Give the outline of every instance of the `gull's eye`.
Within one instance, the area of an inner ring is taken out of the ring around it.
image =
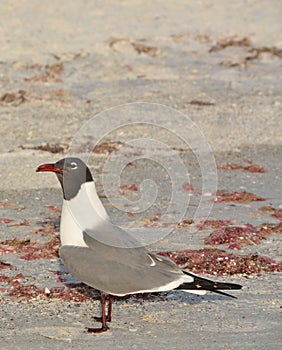
[[[71,161],[70,166],[73,170],[76,169],[77,169],[78,165],[77,167],[77,163],[73,162],[72,163]]]

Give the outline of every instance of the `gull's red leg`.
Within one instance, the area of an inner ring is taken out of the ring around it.
[[[108,311],[106,316],[106,320],[107,322],[111,322],[112,306],[113,301],[113,297],[109,295],[108,306]],[[102,317],[98,317],[94,316],[95,321],[100,322],[102,322]]]
[[[106,295],[105,293],[101,291],[100,293],[101,311],[102,315],[101,319],[102,325],[100,328],[89,328],[88,327],[87,332],[92,333],[101,333],[106,331],[109,329],[107,325],[106,307]]]
[[[112,306],[112,301],[113,303],[112,297],[113,296],[109,295],[108,307],[107,320],[109,322],[111,322]]]

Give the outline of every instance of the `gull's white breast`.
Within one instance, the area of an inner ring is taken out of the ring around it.
[[[61,245],[87,246],[83,239],[83,231],[90,229],[95,229],[95,226],[100,223],[109,219],[108,215],[100,199],[97,194],[94,182],[87,182],[82,184],[81,188],[75,197],[69,200],[64,200],[62,210],[60,228],[60,233]]]

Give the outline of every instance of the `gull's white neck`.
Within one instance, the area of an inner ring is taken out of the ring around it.
[[[100,199],[97,194],[95,184],[91,181],[83,184],[75,197],[69,200],[64,200],[62,209],[60,229],[61,245],[67,245],[86,246],[86,245],[83,239],[83,231],[87,229],[94,229],[97,224],[109,219],[108,215]]]

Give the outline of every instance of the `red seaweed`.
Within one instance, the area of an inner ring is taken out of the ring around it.
[[[38,229],[38,228],[31,231],[31,233],[35,234],[39,234],[41,236],[49,236],[54,237],[58,229],[52,224],[48,223],[46,223]]]
[[[183,228],[191,226],[194,222],[192,219],[185,219],[181,221],[177,224],[177,228]]]
[[[274,224],[265,223],[257,227],[250,224],[247,224],[243,226],[228,226],[219,228],[213,231],[204,241],[206,244],[215,245],[225,244],[232,243],[252,245],[260,244],[262,240],[266,239],[266,237],[272,234],[282,233],[282,223]]]
[[[194,188],[192,184],[188,182],[184,182],[182,186],[183,190],[187,192],[191,192],[194,191]]]
[[[160,252],[159,254],[169,258],[179,265],[195,273],[205,273],[215,275],[223,275],[246,274],[246,275],[255,274],[263,272],[282,272],[282,262],[279,263],[267,257],[254,254],[241,255],[233,253],[229,253],[223,250],[207,248],[209,249]]]
[[[251,162],[252,161],[247,161],[248,165],[242,165],[235,163],[229,163],[222,165],[217,166],[218,169],[223,170],[235,170],[242,169],[242,170],[254,173],[265,173],[266,171],[263,167]]]
[[[220,190],[216,192],[216,196],[219,197],[214,200],[215,203],[224,202],[229,202],[246,203],[254,201],[265,201],[266,199],[262,197],[256,195],[245,191],[241,192],[236,192],[230,193]]]
[[[281,221],[282,221],[282,209],[277,209],[271,206],[264,206],[260,208],[259,209],[259,210],[264,212],[268,212],[272,213],[271,216]]]
[[[58,299],[68,301],[84,302],[85,301],[90,300],[94,297],[93,296],[97,295],[97,291],[93,288],[86,285],[82,283],[74,283],[70,284],[67,284],[63,286],[55,287],[50,288],[50,293],[47,294],[48,297],[52,299]]]
[[[69,284],[62,286],[49,288],[39,288],[34,285],[24,285],[16,279],[9,283],[10,287],[8,290],[7,295],[10,297],[18,298],[19,300],[24,301],[36,298],[45,298],[56,299],[66,301],[85,302],[85,301],[93,299],[93,297],[97,296],[97,292],[95,289],[88,286],[82,283],[76,283]]]
[[[0,270],[4,269],[8,269],[12,268],[12,265],[9,263],[5,262],[1,260],[0,261]]]
[[[128,185],[120,185],[120,189],[123,190],[128,190],[137,192],[138,191],[138,187],[134,184],[130,184]]]
[[[49,259],[56,258],[58,257],[59,239],[60,238],[56,237],[45,243],[41,243],[37,240],[28,238],[19,239],[15,238],[10,240],[0,241],[0,252],[4,253],[10,253],[25,254],[19,258],[26,260]]]
[[[4,282],[10,284],[15,281],[16,281],[20,279],[25,279],[25,276],[21,273],[18,274],[14,276],[12,276],[0,275],[0,282]]]
[[[55,206],[51,205],[46,205],[48,206],[44,206],[48,209],[49,212],[56,212],[60,213],[61,211],[61,209],[60,209]]]
[[[0,218],[0,223],[10,223],[14,221],[15,221],[15,220],[7,218]]]
[[[14,281],[12,284],[11,288],[8,291],[8,296],[13,297],[19,298],[21,300],[29,300],[37,297],[43,293],[42,289],[39,288],[34,285],[24,285],[20,282],[18,281]]]
[[[224,227],[233,222],[235,221],[233,220],[207,220],[198,226],[199,228],[199,230],[205,230],[207,228],[219,228]]]

